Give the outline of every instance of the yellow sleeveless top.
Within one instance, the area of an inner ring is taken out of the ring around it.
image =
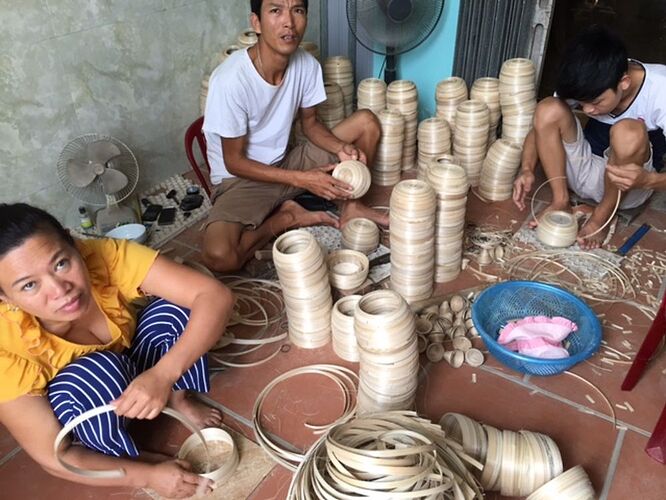
[[[84,354],[104,350],[120,352],[129,347],[135,331],[136,320],[131,301],[143,296],[139,288],[158,254],[156,250],[123,240],[100,239],[96,240],[77,240],[76,245],[88,270],[93,298],[105,316],[113,339],[107,344],[80,345],[68,341],[43,329],[35,317],[20,310],[14,311],[5,303],[0,304],[0,402],[10,401],[24,395],[44,395],[46,386],[63,367]]]

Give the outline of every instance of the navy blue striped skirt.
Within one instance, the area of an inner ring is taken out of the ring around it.
[[[48,398],[57,418],[63,426],[72,419],[89,410],[106,404],[118,398],[136,376],[154,366],[181,336],[188,321],[190,310],[157,298],[139,314],[136,333],[131,347],[123,353],[101,351],[88,354],[74,361],[61,370],[48,385]],[[87,447],[108,455],[137,457],[139,452],[126,427],[127,419],[109,412],[83,422],[73,430],[76,439]],[[203,355],[174,385],[172,390],[191,390],[199,392],[208,392],[209,384],[207,356]]]

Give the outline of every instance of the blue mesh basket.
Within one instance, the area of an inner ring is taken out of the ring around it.
[[[508,281],[488,287],[477,297],[472,306],[472,318],[475,326],[491,354],[508,367],[523,373],[542,376],[554,375],[562,372],[593,355],[599,348],[602,336],[601,324],[595,314],[581,299],[559,287],[543,283],[527,281]],[[496,340],[502,327],[512,320],[535,315],[564,317],[578,324],[578,330],[570,334],[566,340],[570,357],[561,359],[542,359],[516,353],[500,345]]]

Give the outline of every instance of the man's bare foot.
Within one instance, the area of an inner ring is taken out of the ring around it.
[[[353,218],[362,217],[370,220],[381,226],[385,227],[389,227],[389,217],[388,213],[368,207],[358,200],[351,200],[344,203],[340,220],[340,226],[341,228],[345,226],[347,222]]]
[[[325,212],[319,211],[308,211],[296,202],[292,200],[286,200],[279,208],[275,215],[275,224],[283,228],[275,228],[279,230],[273,232],[278,233],[289,229],[319,225],[326,225],[338,228],[340,223],[336,218]]]
[[[199,428],[212,427],[219,427],[223,421],[222,414],[219,410],[210,407],[192,397],[188,396],[187,391],[172,392],[168,402],[169,406],[185,415]]]
[[[549,205],[541,212],[536,216],[536,219],[532,219],[528,224],[528,228],[536,228],[538,225],[538,220],[544,215],[549,212],[556,211],[563,211],[571,213],[571,208],[568,202],[564,203],[556,203],[554,202]]]
[[[597,222],[592,218],[580,229],[577,237],[577,241],[581,249],[587,250],[599,248],[601,247],[608,231],[608,227],[604,228],[604,230],[600,231],[592,236],[588,236],[598,231],[602,224]]]

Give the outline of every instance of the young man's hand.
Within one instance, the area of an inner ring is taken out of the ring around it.
[[[367,160],[366,156],[363,151],[358,148],[353,144],[344,144],[341,149],[337,154],[340,161],[352,160],[356,160],[360,161],[365,164],[367,164]]]
[[[344,199],[348,199],[353,188],[348,184],[335,178],[330,173],[336,168],[334,163],[306,171],[300,172],[296,186],[310,192],[327,200]]]
[[[534,173],[528,170],[522,170],[521,172],[515,180],[513,186],[513,199],[514,203],[521,211],[525,209],[525,200],[526,196],[532,189],[535,179]]]
[[[619,166],[608,164],[606,168],[609,180],[616,185],[619,190],[626,191],[637,188],[648,188],[649,186],[650,176],[651,172],[646,171],[643,166],[636,164],[630,164]]]

